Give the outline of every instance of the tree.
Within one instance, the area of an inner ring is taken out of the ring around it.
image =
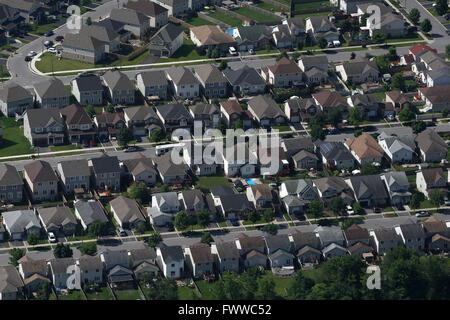
[[[278,229],[276,225],[272,223],[265,225],[262,230],[262,231],[272,235],[276,235],[278,233]]]
[[[39,239],[37,235],[33,232],[29,233],[31,234],[28,234],[27,242],[31,245],[35,245],[37,244]]]
[[[93,237],[100,237],[106,235],[108,232],[108,222],[103,222],[99,220],[94,220],[88,227],[88,234]]]
[[[432,25],[429,19],[424,19],[420,25],[421,30],[426,33],[429,33],[432,29]]]
[[[62,243],[58,243],[53,250],[54,256],[57,258],[65,258],[72,257],[73,255],[73,251],[68,244],[66,245]]]
[[[337,128],[338,126],[342,121],[343,117],[342,112],[340,108],[332,108],[328,113],[327,120],[332,124],[334,128]]]
[[[216,59],[220,57],[220,52],[218,48],[219,47],[215,47],[212,51],[211,56],[211,58]]]
[[[443,15],[448,12],[449,9],[448,2],[447,0],[436,0],[436,4],[435,9],[438,14],[442,16]]]
[[[120,146],[125,147],[126,147],[131,140],[133,140],[133,136],[131,132],[128,127],[122,127],[124,128],[120,128],[117,133],[117,141]]]
[[[239,282],[235,273],[233,272],[224,272],[222,275],[224,287],[224,291],[227,296],[232,300],[242,299],[243,293],[243,289]]]
[[[413,130],[414,134],[417,134],[425,130],[426,129],[426,125],[424,121],[420,120],[414,120],[411,125],[411,126]]]
[[[222,60],[219,65],[218,69],[221,71],[225,70],[228,66],[226,61],[224,60]]]
[[[95,113],[95,109],[93,105],[88,105],[85,109],[88,114],[91,118],[95,116],[96,112]]]
[[[450,59],[450,45],[449,43],[446,47],[446,58],[449,59]]]
[[[388,50],[387,57],[388,57],[390,61],[396,61],[400,58],[399,57],[397,54],[396,47],[394,46],[390,46]]]
[[[234,122],[233,127],[234,130],[241,129],[243,128],[243,124],[241,120],[242,119],[238,119]]]
[[[376,63],[380,71],[380,73],[388,73],[389,71],[390,66],[391,62],[388,56],[389,55],[380,55],[375,58]]]
[[[97,250],[97,246],[95,242],[86,242],[82,244],[80,248],[80,252],[83,254],[85,254],[93,256],[96,254]]]
[[[333,212],[336,216],[340,215],[344,212],[345,212],[346,205],[342,197],[337,196],[329,200],[328,205],[328,206]]]
[[[269,208],[264,210],[263,217],[266,222],[269,222],[273,220],[274,218],[274,213],[272,209]]]
[[[360,108],[357,106],[350,108],[349,112],[348,121],[351,125],[357,126],[362,122],[362,118]]]
[[[325,138],[325,132],[322,126],[314,125],[312,125],[311,128],[310,134],[312,138],[313,141],[320,139],[320,140],[324,140]]]
[[[262,300],[274,300],[276,296],[275,291],[275,282],[272,278],[268,278],[267,277],[263,278],[259,278],[257,282],[258,283],[258,287],[257,294],[258,298]]]
[[[412,193],[409,205],[412,209],[417,209],[420,207],[420,203],[425,200],[425,197],[423,193],[416,191],[417,192],[413,192],[413,195]]]
[[[210,220],[210,213],[209,211],[205,209],[206,210],[202,210],[198,212],[197,211],[196,217],[197,215],[197,223],[202,226],[206,226],[209,224]]]
[[[387,35],[379,31],[375,31],[373,34],[372,39],[374,42],[380,44],[380,43],[384,43],[387,39]]]
[[[318,114],[314,115],[314,116],[310,118],[309,124],[310,126],[315,125],[322,126],[320,127],[324,126],[324,121],[322,117]]]
[[[296,275],[289,288],[288,289],[288,295],[289,295],[291,299],[298,300],[305,300],[307,295],[309,294],[311,290],[315,283],[312,279],[307,277],[299,270]]]
[[[161,234],[157,232],[153,232],[148,238],[147,242],[148,246],[154,248],[163,240]]]
[[[362,135],[362,129],[357,129],[355,128],[354,132],[354,136],[356,137],[360,137],[358,136]]]
[[[450,148],[447,153],[446,160],[449,161],[450,161]]]
[[[86,24],[89,25],[93,24],[92,23],[92,21],[91,17],[88,17],[86,20]]]
[[[294,52],[292,55],[292,59],[297,62],[299,59],[301,55],[301,53],[299,52]]]
[[[12,248],[14,249],[10,249],[8,252],[10,256],[9,261],[10,259],[10,264],[11,264],[16,267],[18,266],[18,260],[19,260],[25,255],[25,251],[23,249],[17,248]]]
[[[255,210],[251,211],[248,215],[247,220],[253,222],[251,223],[256,223],[257,221],[261,219],[261,217],[259,213],[256,211]]]
[[[189,218],[186,212],[185,211],[181,211],[175,216],[174,223],[175,227],[179,230],[185,230],[189,225]]]
[[[360,203],[355,201],[353,204],[353,209],[356,215],[361,214],[363,212],[362,205],[361,207]]]
[[[443,192],[437,189],[433,189],[429,194],[429,198],[430,200],[436,208],[439,208],[443,203],[444,205],[444,196]]]
[[[178,300],[178,295],[177,288],[178,288],[174,279],[167,279],[160,276],[157,277],[156,281],[154,281],[154,277],[149,273],[145,273],[139,277],[140,282],[144,284],[148,289],[148,298],[151,300]]]
[[[214,241],[214,239],[212,237],[210,232],[204,232],[201,238],[201,241],[200,242],[210,245],[210,243]]]
[[[412,8],[408,16],[412,23],[416,25],[419,23],[420,17],[421,15],[418,9],[416,8]]]
[[[307,213],[311,215],[316,219],[322,216],[323,210],[323,203],[319,200],[312,200],[307,206]]]
[[[327,40],[323,37],[320,37],[318,40],[318,44],[321,49],[322,49],[326,48],[327,44]]]
[[[146,204],[151,200],[150,196],[149,191],[145,183],[143,182],[139,182],[141,183],[133,183],[127,190],[128,196],[133,199],[137,201],[138,203],[142,205]]]
[[[109,104],[110,105],[106,106],[106,111],[110,113],[114,113],[115,111],[115,109],[113,105]]]
[[[45,280],[41,280],[40,284],[39,285],[37,295],[38,293],[38,299],[41,300],[48,300],[50,296],[51,292],[51,286],[49,281]]]
[[[447,117],[449,113],[449,111],[447,107],[444,107],[442,111],[441,112],[442,117],[447,118]]]
[[[288,51],[283,51],[276,57],[276,61],[278,61],[282,59],[282,58],[286,58],[289,59],[287,52]]]
[[[161,129],[154,129],[151,134],[150,137],[150,142],[159,142],[165,139],[166,137],[163,130]]]
[[[138,234],[143,234],[145,233],[149,230],[151,230],[151,227],[149,222],[145,221],[146,222],[139,223],[135,229],[135,232]]]
[[[396,73],[391,79],[391,85],[393,89],[404,91],[405,89],[405,79],[401,73]]]
[[[415,114],[411,111],[409,107],[405,107],[399,112],[398,117],[401,122],[406,122],[410,121],[415,118]]]

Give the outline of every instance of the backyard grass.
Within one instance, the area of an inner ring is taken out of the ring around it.
[[[114,299],[110,291],[106,286],[101,286],[103,287],[96,287],[98,288],[96,289],[100,291],[92,290],[89,290],[85,291],[86,295],[88,300],[114,300]]]
[[[23,121],[16,122],[13,118],[9,118],[2,116],[0,118],[0,124],[3,129],[3,139],[0,145],[0,157],[27,154],[34,153],[28,140],[24,137],[23,131],[20,127],[23,123]]]
[[[423,40],[421,36],[417,33],[413,33],[415,34],[410,35],[400,38],[393,38],[387,39],[387,43],[404,42],[406,42],[418,40]]]
[[[181,287],[178,287],[178,299],[181,300],[192,300],[194,296],[195,297],[197,298],[199,297],[195,289],[191,288],[187,286],[182,286],[184,287],[179,286]],[[144,291],[145,293],[145,289],[143,289]]]
[[[324,12],[310,13],[302,14],[298,14],[294,16],[297,17],[303,17],[301,18],[305,19],[312,16],[329,16],[327,15],[331,13],[331,11],[328,11]]]
[[[214,292],[219,284],[220,280],[210,283],[208,283],[204,280],[200,280],[195,282],[202,295],[202,300],[216,300],[214,293]]]
[[[164,62],[184,61],[189,60],[197,60],[204,59],[207,57],[199,55],[195,49],[196,47],[194,43],[190,40],[188,39],[184,39],[183,41],[183,45],[169,58],[159,58],[157,62],[159,63]]]
[[[420,207],[418,208],[423,209],[434,208],[435,206],[431,201],[426,199],[427,200],[425,200],[420,203]]]
[[[77,290],[73,290],[67,295],[58,295],[58,300],[84,300],[84,298],[81,292],[82,291]]]
[[[329,1],[324,1],[320,2],[313,2],[299,3],[295,4],[294,10],[297,11],[311,9],[316,9],[324,7],[331,7],[331,5]]]
[[[30,34],[43,35],[48,31],[56,29],[58,26],[57,24],[53,23],[49,23],[45,24],[37,25],[34,29],[34,27],[32,24],[31,27]]]
[[[114,292],[117,298],[117,300],[142,300],[140,292],[136,289],[137,290],[114,290]]]
[[[215,11],[214,13],[209,14],[209,16],[217,20],[224,22],[224,23],[229,25],[232,27],[242,26],[243,22],[242,20],[233,16],[225,14],[225,13],[219,11]]]
[[[196,182],[195,183],[196,188],[203,189],[210,189],[217,186],[222,185],[231,185],[231,183],[227,181],[227,178],[220,176],[200,176]]]
[[[235,12],[256,21],[257,22],[272,22],[277,20],[277,18],[258,12],[246,7],[240,7],[239,9],[235,10]]]
[[[285,298],[287,297],[287,293],[286,291],[290,286],[293,280],[293,278],[289,277],[275,277],[271,271],[270,270],[266,270],[264,276],[262,277],[266,278],[271,279],[275,282],[275,293],[280,297]]]
[[[215,25],[215,24],[207,20],[203,19],[199,17],[193,17],[186,21],[186,22],[194,26],[211,25]]]
[[[272,12],[281,12],[281,7],[279,6],[277,6],[267,2],[261,1],[256,6],[262,9]],[[286,13],[287,12],[289,11],[289,6],[285,6],[283,7]]]

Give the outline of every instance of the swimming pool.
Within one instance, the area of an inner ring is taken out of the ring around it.
[[[231,29],[227,29],[226,32],[227,33],[231,35],[233,35],[233,30],[234,30],[232,27]]]
[[[249,179],[245,179],[246,183],[249,185],[255,185],[259,184],[252,179],[253,178],[247,178]]]

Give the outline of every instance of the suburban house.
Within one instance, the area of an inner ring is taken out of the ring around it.
[[[386,97],[386,102],[389,102],[393,104],[396,109],[400,110],[404,108],[405,107],[409,107],[411,103],[410,99],[401,91],[397,90],[393,90],[395,91],[388,91],[385,93]],[[421,89],[422,88],[419,88],[419,93]]]
[[[200,94],[200,83],[199,81],[190,70],[189,68],[183,67],[171,67],[166,71],[168,80],[170,81],[170,87],[174,95],[178,97],[187,98],[197,98]]]
[[[343,81],[350,82],[348,83],[356,84],[372,82],[378,82],[380,73],[376,64],[374,61],[370,61],[363,59],[356,59],[349,62],[345,62],[341,65],[336,65],[336,70],[340,75]]]
[[[314,151],[314,145],[310,136],[301,136],[299,137],[284,139],[281,141],[281,145],[283,149],[286,153],[288,157],[292,157],[293,156],[302,150],[305,150],[311,153],[315,152]]]
[[[171,23],[168,23],[159,29],[152,37],[149,42],[150,42],[149,50],[151,54],[156,56],[169,58],[183,45],[183,29]]]
[[[444,140],[443,140],[435,130],[428,128],[417,135],[415,139],[420,152],[421,159],[425,162],[440,162],[441,160],[446,158],[448,147]]]
[[[105,56],[106,48],[105,44],[102,40],[98,39],[84,31],[82,32],[74,34],[70,33],[66,33],[62,48],[63,50],[61,56],[68,59],[76,60],[88,63],[96,64],[103,60]]]
[[[42,108],[61,108],[70,105],[70,92],[66,88],[61,80],[55,77],[44,81],[34,84],[34,90],[36,97],[36,101],[38,105]]]
[[[303,122],[308,122],[310,118],[319,113],[319,109],[314,100],[315,99],[309,98],[305,99],[293,96],[284,102],[284,110],[287,117],[290,121],[294,123]]]
[[[242,219],[246,218],[249,212],[254,209],[252,203],[248,201],[246,195],[242,194],[235,194],[231,195],[226,195],[220,196],[220,209],[224,218],[227,219]]]
[[[223,161],[223,169],[226,176],[231,177],[236,176],[249,177],[255,174],[258,161],[256,156],[250,151],[247,144],[244,146],[239,148],[235,145],[224,149],[224,153],[221,154]],[[237,149],[243,148],[243,155],[242,152]]]
[[[232,187],[224,185],[218,185],[216,186],[211,188],[210,191],[215,206],[220,206],[220,202],[221,197],[231,195],[237,194],[238,192]]]
[[[274,253],[278,250],[283,250],[287,252],[291,252],[291,243],[288,235],[286,234],[279,234],[275,235],[265,235],[264,238],[266,249],[267,254],[269,255]]]
[[[178,16],[188,11],[188,0],[155,0],[154,2],[160,5],[166,9],[168,10],[168,15],[171,16]]]
[[[334,141],[326,142],[318,140],[315,143],[318,154],[321,159],[323,164],[327,166],[331,170],[338,170],[340,171],[344,169],[346,170],[354,168],[356,164],[356,160],[351,153],[345,146],[343,142],[332,142]]]
[[[363,207],[383,206],[387,203],[389,197],[385,189],[385,185],[381,179],[379,175],[365,175],[361,176],[353,176],[347,179],[346,182],[350,187],[353,191],[355,196],[355,200]]]
[[[159,269],[156,263],[156,251],[154,248],[144,247],[142,248],[133,249],[128,252],[130,259],[130,265],[133,269],[136,278],[140,278],[140,276],[145,274],[149,274],[156,277],[159,273]]]
[[[203,25],[199,26],[190,28],[190,38],[197,47],[202,48],[211,52],[216,48],[222,52],[228,52],[228,48],[231,46],[236,46],[236,40],[229,34],[223,31],[219,26],[215,25]]]
[[[242,257],[242,259],[244,263],[244,267],[247,269],[257,266],[260,266],[266,268],[267,266],[267,255],[256,250],[252,250]]]
[[[262,25],[252,25],[250,26],[239,26],[233,29],[233,38],[236,40],[239,51],[246,51],[250,49],[257,50],[265,49],[267,45],[270,45],[272,38],[272,34],[268,26]]]
[[[303,73],[299,66],[293,61],[285,57],[276,62],[276,64],[272,66],[264,67],[261,70],[261,75],[264,80],[269,84],[275,87],[290,87],[294,85],[303,83]]]
[[[193,173],[197,176],[207,176],[216,175],[219,165],[217,162],[220,158],[220,153],[216,154],[207,155],[206,146],[199,144],[193,143],[191,144],[186,144],[183,148],[183,160],[189,167]]]
[[[174,104],[161,105],[156,107],[156,112],[164,126],[167,132],[174,131],[175,129],[182,128],[190,130],[191,126],[192,128],[193,120],[191,114],[187,110],[183,104],[173,103]]]
[[[24,183],[22,178],[15,167],[6,163],[0,163],[0,199],[2,202],[11,203],[21,202],[23,198],[23,187]]]
[[[444,173],[442,168],[426,168],[419,171],[416,175],[416,183],[417,189],[421,192],[428,198],[431,191],[436,190],[440,190],[446,193],[448,192],[447,183]]]
[[[433,88],[431,87],[439,86],[450,85],[450,65],[446,62],[442,62],[442,68],[434,67],[433,70],[429,71],[426,76],[426,81],[427,87]]]
[[[185,212],[189,215],[195,216],[197,212],[207,209],[207,204],[204,195],[201,190],[195,189],[189,190],[183,190],[178,194],[178,198],[182,205]]]
[[[106,112],[102,113],[94,116],[94,122],[96,125],[98,131],[98,135],[100,139],[109,139],[116,136],[117,132],[122,128],[126,126],[123,112],[116,112],[112,113]]]
[[[354,107],[358,107],[362,118],[366,120],[376,120],[380,114],[383,104],[378,102],[378,96],[374,93],[366,93],[364,94],[354,94],[348,97],[347,102],[350,106]]]
[[[253,94],[264,93],[266,86],[266,82],[261,77],[259,73],[255,69],[248,66],[249,65],[245,65],[237,69],[233,69],[229,68],[223,70],[223,74],[230,84],[233,92],[237,94],[245,95],[249,94]]]
[[[104,282],[104,266],[101,260],[100,256],[96,256],[82,255],[77,261],[77,265],[79,268],[81,276],[81,283],[86,285],[93,284],[100,284]]]
[[[232,272],[239,273],[239,263],[240,257],[239,252],[234,241],[229,242],[216,242],[211,244],[211,253],[213,254],[216,263],[218,267],[219,272]]]
[[[345,98],[340,94],[335,91],[322,91],[318,93],[313,93],[312,96],[315,102],[320,108],[323,113],[327,114],[331,109],[338,108],[342,110],[344,120],[347,117],[349,106]]]
[[[201,102],[194,105],[189,106],[189,112],[193,119],[194,123],[197,121],[201,121],[203,128],[217,128],[219,124],[221,118],[221,114],[218,108],[215,104],[211,104]]]
[[[192,180],[189,174],[189,168],[184,162],[177,164],[172,161],[170,152],[160,156],[153,159],[153,163],[156,169],[159,173],[162,183],[170,185],[176,185],[191,184]]]
[[[24,21],[24,23],[30,24],[39,23],[41,22],[44,14],[42,6],[38,1],[14,0],[1,0],[1,4],[5,5],[18,11],[20,16]]]
[[[64,189],[65,193],[71,193],[78,189],[82,189],[86,191],[90,190],[90,180],[91,174],[90,169],[88,165],[88,161],[84,159],[78,160],[70,160],[59,162],[57,166],[57,171]]]
[[[95,189],[103,189],[107,188],[111,190],[119,190],[120,188],[121,169],[119,166],[119,162],[117,156],[109,156],[105,154],[99,157],[89,160],[89,165],[92,169],[93,174],[95,179]]]
[[[311,179],[300,179],[296,180],[288,180],[282,182],[279,188],[279,195],[283,203],[288,214],[299,214],[304,213],[307,205],[313,200],[317,199],[318,197],[317,191],[314,186]]]
[[[106,271],[107,272],[119,265],[125,268],[129,268],[130,266],[130,257],[127,250],[112,250],[106,249],[99,254],[100,257],[102,262],[104,263],[104,267]]]
[[[112,213],[117,223],[122,227],[134,229],[139,225],[145,223],[146,221],[141,211],[140,207],[135,200],[122,196],[120,196],[109,202]]]
[[[256,209],[264,210],[266,208],[272,209],[273,199],[272,191],[268,184],[258,184],[256,185],[252,185],[247,187],[246,194],[249,201],[252,202]]]
[[[14,116],[17,114],[21,115],[28,109],[33,108],[33,97],[31,93],[27,90],[21,86],[13,82],[10,82],[0,88],[0,107],[2,112],[5,116],[10,117]]]
[[[391,12],[387,12],[389,13],[382,14],[379,23],[377,23],[376,19],[366,19],[366,27],[363,29],[368,29],[371,38],[375,32],[381,32],[388,37],[393,38],[397,38],[404,37],[407,33],[407,24],[403,18]]]
[[[445,86],[431,87],[424,87],[418,88],[418,93],[422,100],[425,101],[425,107],[433,112],[441,112],[445,108],[450,109],[450,85],[443,85]]]
[[[59,110],[67,128],[68,141],[71,143],[84,143],[93,146],[97,136],[97,131],[92,120],[84,108],[77,104],[76,103]]]
[[[313,180],[313,185],[317,188],[319,196],[324,202],[325,207],[329,199],[339,196],[343,198],[346,203],[350,205],[354,202],[354,197],[353,192],[350,187],[345,181],[342,177],[332,176]]]
[[[396,233],[395,229],[380,227],[370,231],[369,232],[374,245],[373,245],[376,250],[377,254],[383,255],[399,246],[402,242],[402,238]]]
[[[236,238],[235,241],[236,248],[238,249],[241,256],[243,256],[250,252],[250,251],[255,250],[261,253],[265,253],[266,244],[263,236],[249,236],[243,233],[239,233]]]
[[[41,222],[46,232],[52,232],[55,234],[73,235],[75,233],[77,222],[74,217],[69,207],[63,206],[59,206],[55,207],[43,208],[38,208],[37,211]]]
[[[359,137],[352,139],[347,139],[345,142],[345,146],[347,147],[358,162],[361,165],[376,163],[380,164],[383,157],[384,151],[373,137],[367,133],[362,133]]]
[[[31,193],[32,198],[34,201],[38,201],[49,200],[53,201],[57,198],[58,194],[58,178],[49,163],[41,160],[37,160],[24,165],[24,178]]]
[[[339,41],[339,34],[329,21],[327,16],[312,16],[305,19],[306,20],[305,30],[308,34],[310,38],[316,41],[320,38],[324,38],[328,42]]]
[[[205,275],[207,276],[214,273],[214,258],[211,252],[210,246],[208,244],[200,243],[195,243],[184,249],[184,253],[186,258],[187,265],[191,271],[194,278],[200,278]]]
[[[268,126],[275,124],[281,124],[286,122],[287,118],[283,111],[278,105],[270,96],[263,95],[259,95],[254,97],[248,101],[248,109],[254,117],[263,127]]]
[[[303,231],[301,232],[298,230],[294,230],[290,236],[293,248],[293,251],[296,252],[301,249],[305,247],[310,247],[319,250],[321,246],[320,240],[318,234],[315,232],[307,232]]]
[[[90,73],[84,75],[80,75],[71,81],[72,93],[80,104],[83,106],[90,105],[99,105],[103,104],[103,88],[102,83],[99,76]]]
[[[409,48],[409,53],[413,55],[414,59],[418,62],[421,56],[429,51],[431,51],[437,53],[437,50],[429,46],[422,43],[419,43]]]
[[[86,201],[82,200],[78,200],[74,202],[75,214],[79,220],[85,231],[94,221],[99,221],[105,223],[109,221],[105,214],[100,204],[95,200],[90,200]]]
[[[369,245],[370,239],[369,231],[366,229],[356,224],[354,224],[349,227],[343,231],[346,242],[346,246],[349,247],[357,243],[363,243],[367,245]]]
[[[157,261],[159,266],[163,273],[166,278],[172,278],[176,279],[182,277],[184,270],[184,258],[183,251],[181,246],[169,246],[163,245],[156,248],[157,257]]]
[[[103,76],[103,80],[107,88],[107,95],[110,100],[112,104],[124,104],[122,105],[134,104],[135,100],[135,88],[133,84],[129,78],[123,73],[119,71],[108,70]]]
[[[419,251],[425,251],[425,240],[426,236],[421,224],[415,223],[411,223],[409,224],[402,224],[395,227],[395,232],[400,236],[402,240],[404,245],[408,248]]]
[[[391,163],[412,163],[415,152],[416,145],[413,136],[409,135],[398,135],[394,134],[390,135],[383,132],[377,137],[379,144],[391,161]]]
[[[322,249],[322,252],[324,259],[329,259],[333,257],[338,257],[348,254],[348,250],[342,246],[338,244],[334,243],[332,243]]]
[[[67,288],[67,281],[69,277],[72,273],[69,273],[68,268],[75,265],[75,259],[71,258],[61,258],[51,259],[48,261],[49,271],[49,277],[56,289],[56,290],[63,289]]]
[[[274,252],[268,255],[268,258],[271,268],[293,268],[295,256],[289,252],[286,251],[282,249],[279,249]]]
[[[311,56],[303,56],[298,60],[298,64],[302,72],[304,72],[306,80],[308,84],[322,84],[328,82],[328,59],[327,55],[315,55]]]
[[[202,91],[203,95],[207,98],[218,97],[224,97],[228,96],[227,91],[228,82],[220,70],[215,66],[211,64],[206,64],[200,66],[195,69],[195,74],[202,86]]]
[[[318,233],[321,244],[321,248],[324,248],[332,244],[335,244],[340,246],[344,246],[345,244],[345,238],[343,232],[340,228],[334,227],[328,227],[320,226],[313,230],[317,233]],[[322,251],[324,254],[323,250]]]
[[[405,171],[399,171],[397,172],[393,171],[391,172],[387,172],[381,175],[381,178],[384,182],[386,186],[390,199],[391,204],[395,206],[398,205],[404,205],[410,202],[411,193],[409,191],[409,183]]]
[[[147,208],[147,212],[151,223],[157,226],[160,226],[172,223],[173,218],[176,213],[180,210],[180,203],[176,192],[167,192],[163,193],[157,193],[152,195],[152,200],[151,207]]]
[[[227,126],[230,128],[234,127],[235,123],[240,122],[244,130],[252,126],[252,121],[253,115],[248,110],[244,110],[239,103],[237,99],[230,99],[229,100],[220,102],[220,110],[223,116],[223,118]]]
[[[314,265],[318,264],[322,257],[322,255],[321,251],[315,248],[306,245],[297,251],[296,257],[302,268],[302,269],[308,266]]]
[[[372,254],[374,250],[373,247],[362,242],[358,242],[353,245],[348,247],[347,246],[347,250],[350,255],[356,255],[360,257],[360,258],[364,258],[367,254],[369,256],[372,255],[373,257],[373,254]]]
[[[436,234],[448,235],[448,231],[450,231],[447,227],[446,222],[441,220],[434,216],[430,216],[432,217],[426,219],[426,220],[422,221],[422,225],[428,240]]]
[[[30,109],[26,111],[24,118],[24,134],[32,146],[45,146],[63,144],[65,135],[64,132],[64,121],[60,113],[60,109]]]
[[[294,163],[294,167],[297,169],[304,169],[309,170],[313,168],[313,169],[317,169],[319,165],[319,160],[317,156],[313,153],[310,152],[306,150],[302,150],[292,155],[292,162]]]
[[[288,26],[284,24],[278,24],[273,27],[272,32],[273,42],[275,43],[276,47],[280,49],[282,48],[291,49],[294,47],[295,43],[295,38],[291,33]]]
[[[134,10],[129,8],[125,8],[115,9],[115,8],[111,10],[109,18],[113,21],[118,22],[124,25],[124,30],[131,32],[135,37],[139,38],[143,37],[149,33],[150,27],[150,19],[144,14],[138,10]]]
[[[138,154],[135,158],[123,161],[124,166],[132,177],[132,178],[136,183],[143,182],[148,186],[155,185],[158,173],[154,167],[153,162],[151,158],[147,158],[141,154]]]
[[[127,126],[131,131],[134,136],[144,136],[151,135],[155,129],[161,130],[162,126],[160,120],[158,116],[151,106],[143,106],[124,108],[124,118]]]
[[[24,284],[22,279],[19,273],[15,267],[11,265],[5,266],[0,266],[0,300],[15,300],[21,297],[23,293],[24,288]]]
[[[139,90],[143,96],[148,98],[151,97],[158,97],[158,99],[167,99],[168,84],[165,72],[161,70],[151,70],[153,71],[148,71],[137,74],[136,79],[136,85]]]
[[[137,0],[133,1],[129,1],[126,3],[126,7],[137,11],[145,15],[150,19],[149,24],[151,28],[159,29],[168,23],[168,10],[162,6],[150,0]]]
[[[27,236],[33,233],[39,237],[41,232],[41,226],[39,220],[35,214],[32,210],[18,210],[14,211],[7,211],[2,213],[3,221],[5,228],[9,235],[9,240],[26,240]]]
[[[282,23],[283,24],[288,26],[290,33],[295,39],[304,41],[305,35],[305,25],[304,21],[302,17],[292,17],[283,20]]]

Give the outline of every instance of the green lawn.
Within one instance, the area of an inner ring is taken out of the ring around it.
[[[303,17],[301,18],[305,19],[312,16],[329,16],[327,15],[331,13],[331,11],[328,11],[324,12],[310,13],[302,14],[298,14],[294,16],[297,17]]]
[[[186,21],[188,23],[194,26],[211,25],[215,25],[215,24],[207,20],[203,19],[199,17],[194,17]]]
[[[232,184],[226,180],[228,179],[222,176],[200,176],[196,182],[195,183],[196,188],[203,189],[210,189],[219,185],[230,185]]]
[[[202,295],[202,300],[216,300],[215,296],[214,295],[214,291],[218,285],[220,280],[210,283],[208,283],[203,280],[199,280],[195,282],[200,291]]]
[[[424,199],[424,201],[420,203],[420,209],[423,209],[434,208],[435,206],[431,201],[426,199],[425,201]]]
[[[223,228],[226,227],[227,227],[227,223],[224,221],[220,222],[218,222],[218,225]]]
[[[34,153],[28,140],[24,137],[23,131],[20,127],[23,123],[23,121],[16,122],[13,118],[8,118],[0,115],[0,124],[3,129],[3,140],[0,144],[0,157],[18,155]]]
[[[191,60],[196,60],[205,59],[208,57],[199,55],[195,49],[196,47],[194,43],[190,40],[188,39],[184,39],[183,45],[169,58],[162,58],[158,59],[157,63],[166,62],[182,61]]]
[[[309,9],[316,9],[324,7],[331,7],[331,5],[329,1],[324,1],[320,2],[313,2],[299,3],[295,4],[294,10],[297,11]]]
[[[397,38],[393,38],[387,39],[387,43],[404,42],[420,40],[423,40],[421,36],[417,33],[414,33],[414,34],[406,36],[407,37]]]
[[[139,290],[114,290],[114,292],[117,298],[117,300],[142,300]]]
[[[77,290],[73,290],[67,295],[58,295],[58,300],[84,300],[84,298],[81,292],[82,291]]]
[[[264,9],[271,12],[281,12],[281,7],[279,6],[277,6],[267,2],[262,1],[258,3],[257,6],[258,7],[262,9]],[[285,6],[284,8],[285,12],[288,12],[289,10],[289,6]]]
[[[289,277],[282,278],[280,277],[275,277],[271,271],[266,269],[264,277],[263,275],[263,277],[271,279],[275,282],[275,290],[276,294],[280,297],[285,298],[287,297],[286,289],[289,288],[293,278]]]
[[[95,290],[89,291],[91,290],[85,291],[88,300],[114,300],[114,299],[110,291],[106,286],[101,286],[103,287],[97,287],[97,290]]]
[[[283,214],[284,217],[286,221],[292,221],[291,217],[287,214]]]
[[[209,14],[209,16],[215,19],[223,22],[233,27],[242,26],[243,22],[242,20],[233,16],[225,14],[225,13],[219,11],[215,11],[214,13]]]
[[[239,9],[235,10],[235,12],[258,22],[270,22],[275,21],[278,19],[277,18],[264,14],[258,12],[246,7],[240,7]]]
[[[62,151],[73,150],[82,149],[82,147],[74,144],[67,144],[69,145],[65,145],[51,146],[50,149],[53,152]]]
[[[199,297],[195,289],[191,288],[187,287],[189,286],[186,286],[182,287],[178,287],[178,299],[181,300],[192,300],[194,296],[197,298]]]
[[[35,29],[32,24],[31,27],[30,33],[33,34],[39,35],[43,35],[47,32],[55,29],[58,27],[56,24],[52,23],[49,23],[45,24],[37,25]]]

